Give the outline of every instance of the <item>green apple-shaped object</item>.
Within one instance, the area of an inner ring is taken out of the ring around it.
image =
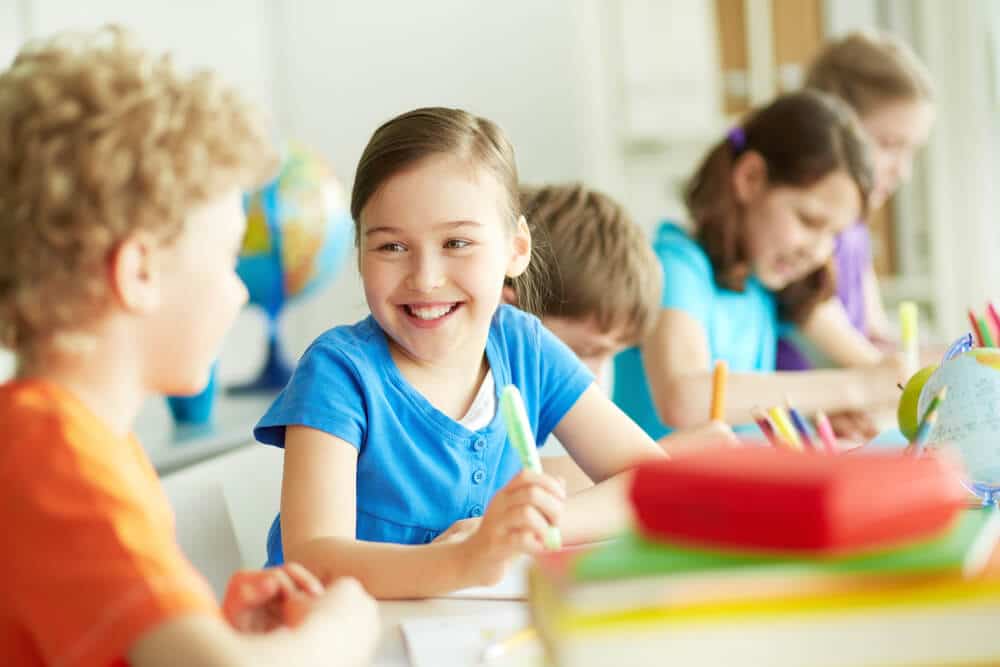
[[[908,440],[914,440],[919,424],[918,403],[924,385],[934,372],[938,369],[938,365],[932,365],[921,369],[908,380],[901,395],[897,411],[897,418],[899,429]]]

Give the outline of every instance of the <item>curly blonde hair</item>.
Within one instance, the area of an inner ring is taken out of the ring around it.
[[[166,55],[155,55],[139,48],[127,32],[112,25],[87,33],[67,33],[27,45],[0,78],[0,260],[0,344],[23,356],[43,340],[72,339],[75,330],[99,316],[109,303],[105,264],[117,245],[139,230],[152,233],[167,243],[179,236],[189,210],[232,187],[251,187],[272,173],[276,160],[267,131],[251,107],[207,70],[181,74]]]

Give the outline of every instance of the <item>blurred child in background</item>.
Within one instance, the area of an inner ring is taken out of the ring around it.
[[[653,247],[664,271],[661,310],[651,336],[638,348],[631,348],[616,357],[614,400],[654,438],[707,421],[714,361],[727,360],[730,371],[725,419],[731,424],[749,423],[753,408],[783,404],[789,395],[802,412],[883,409],[896,403],[899,371],[894,360],[858,369],[813,371],[806,373],[775,373],[775,355],[781,322],[806,322],[817,306],[828,301],[835,291],[831,260],[836,237],[865,214],[874,182],[866,139],[853,112],[843,102],[815,91],[787,94],[752,114],[709,151],[686,190],[685,200],[691,222],[690,234],[669,220],[659,227]]]
[[[652,330],[659,312],[663,280],[660,265],[646,237],[620,204],[609,196],[580,184],[521,187],[521,206],[539,244],[543,243],[553,267],[548,288],[539,295],[535,308],[544,325],[564,342],[591,369],[606,392],[610,390],[610,363],[616,354],[629,347],[639,345]],[[658,442],[668,453],[727,443],[736,443],[732,430],[722,422],[708,421],[703,424],[671,433]],[[591,486],[590,482],[553,436],[542,450],[545,470],[566,480],[570,492]],[[511,286],[506,293],[509,302],[516,303],[516,294]]]

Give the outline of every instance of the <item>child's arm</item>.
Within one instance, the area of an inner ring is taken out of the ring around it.
[[[225,623],[222,618],[199,614],[186,615],[166,622],[141,635],[128,652],[129,663],[138,667],[171,667],[176,665],[241,667],[245,665],[274,665],[278,664],[353,667],[366,664],[373,651],[379,628],[375,603],[355,581],[345,579],[337,582],[314,600],[308,613],[297,627],[278,629],[259,634],[239,633]]]
[[[554,433],[575,462],[597,484],[572,496],[567,500],[565,514],[560,525],[565,543],[573,543],[609,537],[623,530],[628,524],[630,517],[625,494],[628,481],[628,471],[644,460],[662,459],[665,455],[663,450],[637,425],[622,412],[596,385],[592,384],[580,397],[555,428]]]
[[[806,322],[800,328],[802,334],[839,367],[847,368],[876,365],[883,362],[884,357],[882,351],[863,334],[852,325],[840,300],[836,298],[832,298],[817,306]]]
[[[711,421],[699,426],[677,430],[659,439],[657,443],[668,455],[694,451],[719,445],[739,445],[739,440],[729,425],[720,421]]]
[[[898,371],[894,359],[890,362],[865,368],[765,373],[731,373],[728,380],[725,421],[729,423],[750,423],[752,408],[785,404],[786,397],[791,397],[800,412],[811,414],[820,410],[830,413],[846,410],[882,409],[895,406],[898,400]],[[663,309],[655,330],[642,349],[643,362],[656,409],[664,423],[675,428],[685,428],[708,420],[712,387],[711,361],[707,339],[701,324],[687,313],[676,309]]]
[[[540,458],[545,473],[563,481],[568,495],[572,495],[593,485],[593,480],[568,456],[549,456]]]
[[[873,267],[870,263],[863,278],[863,298],[864,298],[867,333],[870,338],[877,340],[891,340],[890,323],[881,297],[881,293],[878,284],[878,279]]]
[[[559,523],[565,492],[556,480],[548,476],[522,473],[494,496],[475,532],[463,541],[443,541],[426,545],[408,545],[368,542],[355,540],[357,450],[347,442],[326,433],[299,425],[286,428],[281,513],[283,544],[286,558],[302,563],[324,581],[345,575],[357,578],[376,598],[412,598],[438,595],[468,586],[492,584],[499,580],[512,557],[540,549],[549,525]]]
[[[708,447],[720,445],[738,445],[739,441],[733,431],[727,424],[715,420],[696,427],[674,431],[656,442],[668,455],[695,451]],[[569,496],[594,486],[593,480],[568,456],[541,457],[542,464],[546,473],[564,481]]]

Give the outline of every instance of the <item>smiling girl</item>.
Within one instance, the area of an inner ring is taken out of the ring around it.
[[[549,525],[559,525],[566,542],[605,536],[624,527],[627,516],[622,473],[644,459],[664,456],[657,446],[604,395],[583,363],[533,316],[500,302],[505,281],[513,281],[526,309],[532,306],[532,238],[521,211],[513,149],[496,124],[457,109],[427,108],[403,114],[377,129],[359,161],[352,194],[352,213],[357,225],[360,273],[371,315],[357,324],[329,329],[308,348],[288,385],[254,430],[259,441],[286,448],[281,510],[268,538],[269,563],[298,560],[323,578],[352,572],[376,598],[422,597],[496,581],[514,556],[540,549]],[[566,501],[563,485],[548,475],[523,472],[497,409],[501,389],[514,383],[523,395],[536,441],[541,444],[553,432],[596,485]]]

